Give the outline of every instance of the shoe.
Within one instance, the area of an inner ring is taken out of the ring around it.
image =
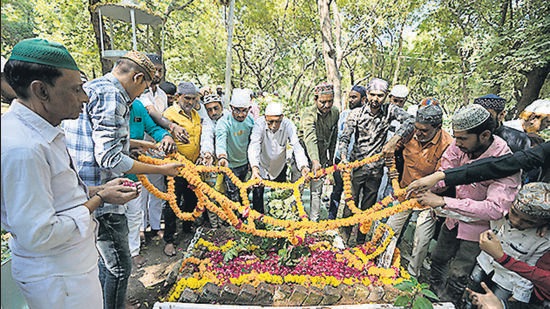
[[[177,252],[176,253],[176,249],[174,245],[175,244],[169,243],[168,242],[165,246],[163,251],[165,255],[167,255],[169,257],[175,256]]]

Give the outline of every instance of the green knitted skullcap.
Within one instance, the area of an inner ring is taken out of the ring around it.
[[[27,39],[21,41],[14,46],[9,60],[15,60],[51,66],[53,67],[79,71],[79,69],[74,59],[63,45],[59,43],[39,38],[33,38]]]

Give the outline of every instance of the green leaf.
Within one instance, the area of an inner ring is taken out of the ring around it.
[[[439,299],[437,295],[433,292],[429,290],[425,289],[424,289],[420,292],[426,296],[437,301],[439,301]]]
[[[398,296],[394,303],[395,306],[401,306],[405,307],[411,300],[409,296],[403,295],[399,295],[401,296]]]
[[[416,286],[413,282],[409,281],[404,281],[394,286],[396,287],[396,288],[402,291],[412,291],[412,289]]]
[[[433,309],[433,305],[432,304],[427,298],[421,296],[419,297],[418,297],[414,300],[412,308],[415,309]]]

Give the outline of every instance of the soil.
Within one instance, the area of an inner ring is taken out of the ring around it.
[[[177,255],[170,257],[166,256],[163,251],[165,242],[163,240],[146,233],[146,243],[141,245],[140,254],[147,260],[143,267],[137,268],[134,264],[129,281],[127,294],[128,300],[128,304],[127,308],[133,308],[137,309],[152,308],[156,302],[161,302],[160,298],[166,295],[170,286],[165,283],[169,273],[176,267],[180,265],[184,254],[194,234],[184,233],[178,233],[177,238],[178,244],[176,245]]]

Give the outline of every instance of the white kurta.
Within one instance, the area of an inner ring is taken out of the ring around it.
[[[51,288],[51,279],[55,277],[63,277],[62,284],[71,285],[71,277],[79,277],[79,289],[87,295],[82,301],[82,307],[93,305],[94,293],[97,289],[101,302],[101,292],[98,278],[89,281],[87,286],[82,284],[82,275],[97,273],[98,254],[95,245],[95,233],[96,223],[83,203],[88,200],[87,190],[70,164],[70,159],[67,151],[63,132],[59,127],[55,127],[20,103],[14,102],[7,113],[2,116],[1,127],[1,170],[2,174],[1,191],[1,219],[2,227],[13,235],[9,244],[12,251],[12,267],[13,277],[20,285],[24,284],[44,282],[45,286],[34,284],[35,292],[40,295],[44,289]],[[33,291],[24,291],[25,296],[32,295]],[[67,299],[76,295],[62,295]]]
[[[259,117],[255,123],[252,131],[250,144],[248,150],[248,154],[250,165],[259,167],[262,178],[267,179],[274,179],[281,173],[287,161],[286,148],[288,143],[293,151],[297,165],[299,169],[308,166],[308,161],[304,150],[299,141],[297,133],[296,127],[289,119],[284,118],[278,131],[274,133],[268,128],[264,117]]]

